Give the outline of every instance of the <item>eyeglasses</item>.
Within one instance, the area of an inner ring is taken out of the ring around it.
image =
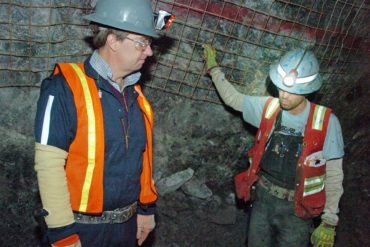
[[[137,49],[144,50],[149,46],[150,46],[152,42],[153,41],[149,38],[145,40],[137,40],[127,37],[125,38],[127,39],[134,42]]]

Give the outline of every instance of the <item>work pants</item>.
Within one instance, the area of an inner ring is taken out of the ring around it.
[[[79,234],[82,246],[83,247],[136,247],[137,220],[136,215],[124,223],[114,224],[105,223],[103,224],[77,224],[79,230]]]
[[[253,203],[250,219],[248,235],[248,247],[307,247],[309,243],[309,239],[312,228],[312,219],[302,219],[294,215],[294,202],[280,199],[272,195],[264,188],[257,184],[256,193],[256,199]]]

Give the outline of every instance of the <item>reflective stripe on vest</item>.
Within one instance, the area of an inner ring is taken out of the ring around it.
[[[278,108],[279,108],[279,99],[277,98],[273,98],[270,102],[268,106],[264,117],[267,119],[270,119]]]
[[[318,105],[316,105],[314,112],[314,114],[312,124],[312,129],[319,130],[321,131],[323,127],[323,125],[325,113],[327,109],[326,107]]]
[[[304,188],[303,195],[304,197],[310,195],[317,193],[323,190],[324,188],[324,179],[325,175],[321,175],[323,176],[319,176],[307,178],[304,179]]]
[[[319,176],[306,178],[304,180],[303,197],[317,193],[321,192],[324,188],[324,179],[325,175],[321,175],[323,176]],[[312,129],[315,130],[322,131],[323,127],[324,119],[327,108],[323,106],[319,105],[315,105],[312,122]],[[316,167],[323,165],[325,165],[325,162],[322,162],[322,164],[316,164],[317,161],[313,161],[308,165],[311,167],[315,166]]]
[[[84,212],[86,211],[88,202],[90,188],[91,188],[93,174],[96,162],[95,158],[96,144],[96,130],[94,109],[92,101],[92,97],[90,93],[86,77],[83,71],[79,68],[77,64],[70,64],[76,73],[80,80],[84,95],[87,114],[88,122],[88,162],[87,169],[83,186],[81,194],[81,199],[80,204],[79,211]]]

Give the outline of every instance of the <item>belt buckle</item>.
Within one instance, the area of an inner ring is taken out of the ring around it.
[[[130,214],[130,210],[128,209],[124,211],[123,210],[121,217],[122,221],[127,221],[129,218]]]
[[[131,215],[131,208],[132,210],[131,204],[130,206],[123,208],[118,208],[112,211],[111,212],[111,216],[109,222],[111,224],[118,223],[122,223],[127,221]]]
[[[117,210],[114,210],[111,214],[110,218],[109,223],[112,224],[116,223],[117,217],[118,216],[116,212],[115,211]]]
[[[261,180],[260,178],[261,184],[269,193],[278,198],[281,199],[289,201],[293,201],[294,199],[294,192],[293,190],[293,195],[291,195],[292,191],[289,191],[291,190],[279,186],[273,183],[266,178],[262,176],[261,175]]]

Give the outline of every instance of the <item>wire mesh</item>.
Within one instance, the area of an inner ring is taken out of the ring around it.
[[[84,40],[89,30],[86,22],[82,20],[81,16],[91,10],[88,4],[78,1],[46,1],[36,0],[29,1],[11,0],[0,2],[0,9],[0,87],[14,87],[21,86],[38,87],[42,79],[48,76],[57,62],[80,62],[91,53],[91,49]]]
[[[364,1],[273,1],[268,0],[260,1],[247,1],[185,0],[169,1],[159,0],[155,2],[155,9],[163,9],[176,15],[177,19],[173,26],[165,34],[171,38],[167,45],[168,49],[158,55],[158,61],[152,70],[153,78],[149,83],[150,86],[170,92],[196,99],[219,102],[209,77],[205,75],[202,54],[202,43],[211,43],[217,50],[217,60],[222,67],[227,77],[241,92],[258,95],[266,94],[267,88],[265,81],[268,76],[269,65],[277,61],[284,52],[292,48],[308,48],[313,50],[321,62],[321,71],[324,81],[323,93],[333,93],[332,85],[348,85],[347,80],[355,80],[360,66],[365,73],[368,67],[368,27],[365,23],[368,19],[369,7]]]
[[[232,0],[152,0],[154,11],[165,10],[176,15],[176,19],[170,28],[162,32],[160,38],[154,42],[155,57],[147,63],[148,76],[144,78],[146,86],[193,99],[219,103],[219,98],[206,71],[203,55],[202,43],[210,43],[216,48],[218,61],[229,80],[241,92],[256,95],[266,94],[269,65],[277,61],[284,52],[292,48],[311,48],[320,60],[324,84],[320,93],[334,94],[333,87],[348,87],[368,70],[369,40],[369,4],[364,0],[326,0],[322,1],[286,0],[275,1],[271,0],[252,1]],[[26,86],[38,87],[42,79],[49,75],[57,62],[81,62],[92,53],[86,38],[92,35],[87,22],[81,17],[92,11],[96,1],[58,0],[6,0],[2,0],[0,5],[0,87]]]

